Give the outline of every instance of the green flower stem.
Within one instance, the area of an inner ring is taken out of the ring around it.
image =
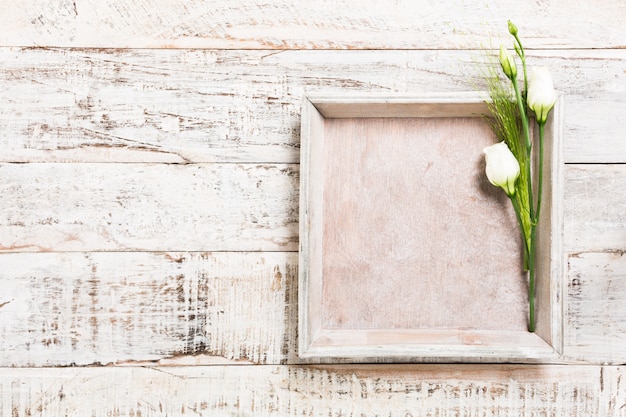
[[[513,36],[519,48],[519,50],[518,54],[522,63],[524,79],[524,94],[526,94],[528,90],[528,86],[527,71],[525,59],[525,52],[521,42],[516,32]],[[523,98],[526,99],[526,97]]]
[[[525,139],[526,149],[526,157],[527,157],[525,165],[526,174],[528,179],[528,207],[529,207],[531,222],[534,218],[534,210],[532,186],[531,167],[531,157],[532,145],[530,137],[529,123],[524,103],[521,96],[517,82],[513,81],[512,83],[514,88],[519,111],[522,122]]]
[[[524,270],[528,271],[529,275],[529,288],[528,292],[529,304],[529,313],[528,332],[534,332],[535,328],[535,260],[536,238],[536,224],[531,224],[531,232],[530,241],[524,232],[519,203],[516,196],[509,196],[515,211],[522,233],[524,244]]]
[[[520,114],[522,121],[526,144],[527,151],[529,151],[531,147],[530,135],[528,119],[524,104],[521,95],[517,82],[513,81],[513,85]]]
[[[530,243],[528,244],[527,236],[523,233],[527,258],[525,264],[529,273],[529,315],[528,332],[535,332],[535,263],[536,241],[536,227],[539,215],[541,200],[542,177],[543,155],[543,146],[542,142],[543,132],[543,127],[540,126],[540,157],[537,210],[535,213],[533,201],[533,195],[531,171],[532,153],[532,144],[530,136],[529,122],[526,110],[525,96],[523,97],[515,80],[512,80],[522,124],[525,139],[526,157],[526,162],[524,166],[528,180],[528,204],[531,222]],[[524,78],[524,95],[528,89],[527,74],[524,51],[521,43],[517,35],[513,35],[519,47],[519,55],[522,62]],[[519,208],[516,208],[516,212],[519,212]]]
[[[525,230],[524,224],[522,218],[521,211],[517,195],[509,197],[513,205],[520,228],[523,239],[523,247],[524,253],[523,262],[524,270],[528,271],[529,269],[530,246],[529,248],[530,241],[526,235]]]
[[[536,228],[539,221],[541,207],[543,178],[543,164],[544,154],[543,150],[544,129],[545,123],[539,123],[539,156],[538,179],[538,183],[537,206],[531,224],[531,243],[529,261],[530,259],[529,268],[529,324],[528,328],[529,332],[534,332],[535,326],[535,262],[536,240]]]
[[[534,225],[538,224],[540,213],[542,196],[543,178],[544,143],[544,129],[545,123],[538,123],[539,131],[539,155],[538,178],[538,185],[537,202],[537,206],[534,215],[536,216],[531,220]]]
[[[536,225],[531,225],[531,244],[529,260],[529,315],[528,332],[535,332],[535,269],[536,229]]]

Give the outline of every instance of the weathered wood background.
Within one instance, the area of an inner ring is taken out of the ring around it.
[[[98,0],[4,0],[0,20],[0,416],[161,416],[184,415],[225,416],[397,416],[570,415],[626,416],[626,59],[626,4],[623,0],[437,1],[412,0],[250,1]],[[517,22],[533,63],[549,66],[565,102],[564,351],[560,363],[543,365],[297,365],[296,349],[299,132],[301,96],[308,92],[402,92],[465,91],[475,89],[485,51],[507,37],[506,19]]]

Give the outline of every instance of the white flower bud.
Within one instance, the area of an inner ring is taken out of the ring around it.
[[[551,75],[548,69],[543,67],[537,67],[532,70],[529,82],[527,97],[527,102],[528,106],[535,114],[538,123],[543,124],[546,122],[548,114],[553,107],[557,99],[553,84]]]
[[[504,45],[501,45],[500,48],[499,60],[504,73],[511,81],[515,80],[517,73],[517,69],[514,58],[509,54]]]
[[[491,184],[501,187],[510,198],[515,194],[515,183],[520,173],[520,166],[517,160],[504,141],[483,149],[486,163],[486,175]]]

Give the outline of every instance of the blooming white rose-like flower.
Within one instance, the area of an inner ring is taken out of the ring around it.
[[[534,112],[538,123],[543,124],[546,122],[548,114],[553,107],[557,99],[553,84],[551,75],[548,69],[544,67],[539,67],[532,69],[528,87],[527,100],[528,107]]]
[[[515,183],[520,173],[520,167],[519,163],[505,142],[503,141],[483,149],[486,163],[486,175],[491,184],[502,188],[510,198],[515,194]]]

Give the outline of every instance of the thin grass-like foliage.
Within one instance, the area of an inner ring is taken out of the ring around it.
[[[525,166],[530,163],[527,156],[525,141],[522,131],[522,123],[512,89],[508,80],[501,79],[496,70],[492,68],[486,79],[492,101],[487,104],[491,114],[489,121],[492,130],[500,141],[504,141],[520,164],[520,175],[515,186],[515,193],[514,197],[522,215],[518,217],[522,234],[525,238],[524,247],[524,267],[528,270],[528,257],[531,244],[531,231],[529,185],[528,171]]]

